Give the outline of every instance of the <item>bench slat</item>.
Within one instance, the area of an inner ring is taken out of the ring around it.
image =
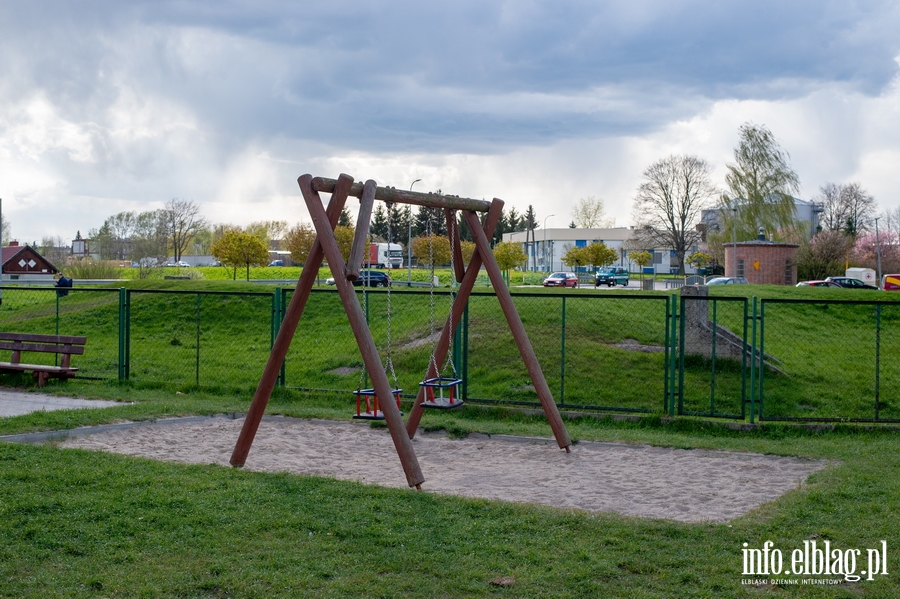
[[[51,335],[20,333],[0,332],[0,340],[51,343],[56,343],[78,345],[86,345],[86,336],[73,336]]]
[[[79,369],[76,367],[65,367],[49,365],[27,364],[3,362],[0,362],[0,371],[6,370],[19,371],[29,371],[34,370],[38,371],[74,373]]]
[[[70,354],[83,355],[85,350],[84,346],[80,345],[61,345],[39,344],[16,342],[6,342],[0,341],[0,349],[16,351],[27,351],[66,354]]]

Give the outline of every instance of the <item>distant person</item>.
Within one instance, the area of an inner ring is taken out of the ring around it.
[[[69,292],[67,289],[73,287],[73,279],[66,277],[63,273],[59,272],[57,276],[57,280],[56,284],[57,290],[56,292],[58,297],[63,297],[67,296]]]

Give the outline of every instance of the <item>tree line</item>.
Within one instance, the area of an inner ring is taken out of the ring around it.
[[[663,247],[674,251],[681,273],[689,259],[688,252],[703,240],[707,242],[713,262],[724,263],[724,245],[735,239],[742,241],[756,239],[761,230],[769,240],[800,244],[798,271],[799,278],[814,278],[843,273],[844,265],[874,266],[876,245],[881,248],[884,268],[890,270],[900,269],[900,255],[897,250],[900,208],[877,215],[876,201],[858,182],[824,184],[812,201],[821,216],[811,237],[811,223],[798,221],[795,198],[800,189],[799,177],[790,165],[790,157],[766,126],[747,123],[740,127],[738,143],[734,150],[734,162],[727,164],[724,190],[713,183],[710,163],[694,155],[671,155],[655,162],[644,171],[633,205],[636,236],[631,245],[637,248]],[[711,223],[701,221],[704,210],[713,210],[718,217]],[[883,232],[876,243],[873,228],[880,219]]]

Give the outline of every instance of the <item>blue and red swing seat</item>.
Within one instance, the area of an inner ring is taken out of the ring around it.
[[[436,377],[427,379],[419,384],[425,389],[425,397],[421,405],[424,408],[447,409],[455,409],[463,406],[464,402],[459,396],[459,390],[462,380],[454,377]]]
[[[384,415],[379,406],[379,402],[374,389],[359,389],[353,392],[356,397],[356,415],[352,417],[355,419],[378,420],[384,420]],[[401,401],[402,389],[392,389],[391,393],[395,398],[398,409],[401,407]],[[365,403],[365,411],[362,410],[363,400]]]

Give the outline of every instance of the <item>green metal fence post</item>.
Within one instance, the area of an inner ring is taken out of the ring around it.
[[[272,342],[273,345],[284,319],[286,302],[286,289],[280,288],[276,288],[275,298],[276,306],[274,316],[275,323],[274,324]],[[286,359],[282,363],[277,382],[279,386],[284,387],[286,383]]]
[[[673,300],[679,311],[681,318],[677,318],[678,342],[678,356],[677,360],[678,370],[678,382],[677,387],[673,386],[673,402],[677,394],[677,415],[683,415],[684,411],[684,386],[685,364],[685,339],[686,319],[684,316],[686,309],[687,296],[681,296],[680,299],[673,296]]]
[[[566,297],[562,296],[561,319],[561,350],[560,373],[560,396],[559,403],[564,403],[565,393],[565,361],[566,321]]]
[[[875,355],[875,420],[880,419],[880,352],[881,312],[882,304],[876,304],[876,332]]]
[[[125,315],[127,299],[126,288],[119,288],[119,311],[118,334],[118,380],[123,381],[127,378],[125,365],[126,357],[126,319]]]
[[[55,335],[59,336],[59,306],[60,298],[58,294],[56,294],[55,302],[56,306],[55,332]],[[54,354],[54,365],[58,367],[59,354]]]
[[[130,377],[130,349],[131,327],[131,300],[132,294],[130,289],[126,290],[125,315],[125,325],[124,362],[125,378],[127,381]]]
[[[746,419],[747,390],[747,362],[750,346],[747,341],[748,337],[748,320],[749,322],[748,302],[745,297],[743,304],[743,327],[742,340],[743,344],[742,348],[741,371],[741,418]]]
[[[196,297],[196,350],[195,373],[195,385],[199,388],[200,353],[200,340],[201,318],[201,295],[198,293]]]
[[[765,307],[765,302],[760,300],[759,323],[758,369],[757,382],[757,419],[762,419],[764,416],[764,391],[765,357],[765,333],[764,335],[765,319],[764,315]]]
[[[670,331],[671,311],[670,303],[671,297],[667,295],[665,299],[664,339],[664,357],[663,380],[664,384],[663,403],[663,413],[668,414],[670,410],[669,383],[670,353],[672,352]]]
[[[667,297],[667,313],[672,313],[667,322],[668,328],[667,333],[668,337],[666,357],[667,361],[666,378],[668,414],[674,417],[677,391],[676,382],[676,376],[678,368],[678,348],[683,341],[679,339],[678,333],[679,325],[679,299],[671,295]]]
[[[752,425],[755,421],[755,402],[756,398],[755,375],[757,356],[756,334],[757,332],[757,303],[758,299],[755,295],[752,299],[752,328],[750,350],[751,350],[750,361],[750,422]]]
[[[717,302],[714,298],[712,301],[712,340],[710,386],[710,415],[711,417],[715,415],[715,390],[716,378],[715,374],[716,356],[716,344],[718,335],[717,314]]]
[[[462,371],[462,397],[464,400],[469,398],[468,395],[468,375],[469,353],[469,302],[467,301],[463,312],[463,316],[462,320],[463,324],[462,342],[463,340]]]

